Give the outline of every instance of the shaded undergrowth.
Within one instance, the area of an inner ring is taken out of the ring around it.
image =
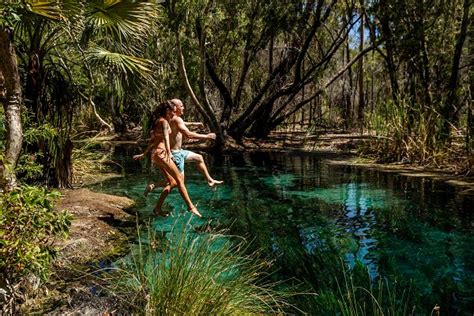
[[[444,119],[434,106],[426,108],[416,104],[412,104],[407,100],[402,99],[397,102],[386,102],[379,107],[377,111],[370,116],[369,129],[376,131],[376,138],[366,143],[362,149],[362,153],[376,159],[379,162],[399,162],[446,169],[459,173],[467,173],[472,170],[472,158],[469,157],[472,152],[469,139],[464,136],[462,130],[452,127],[453,131],[451,136],[447,137],[443,132]]]

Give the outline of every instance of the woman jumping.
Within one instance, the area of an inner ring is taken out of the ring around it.
[[[163,174],[168,181],[162,192],[156,205],[154,211],[155,214],[161,216],[167,216],[168,214],[161,209],[161,206],[173,187],[177,186],[180,194],[187,205],[189,211],[197,216],[201,217],[201,215],[190,199],[184,182],[184,177],[179,171],[171,158],[172,156],[170,146],[169,135],[171,131],[168,120],[173,117],[173,113],[175,109],[175,105],[171,101],[166,101],[158,105],[152,116],[152,127],[151,138],[147,147],[143,153],[132,157],[137,160],[142,158],[149,150],[152,150],[151,159],[160,169]]]

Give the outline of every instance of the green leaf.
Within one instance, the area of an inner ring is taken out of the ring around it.
[[[96,47],[87,51],[87,58],[93,66],[105,67],[114,73],[126,77],[129,75],[138,75],[148,80],[152,80],[151,75],[152,68],[154,64],[151,60],[119,53],[109,51],[100,47]]]
[[[58,20],[62,19],[61,10],[57,1],[43,1],[29,0],[25,2],[27,2],[29,10],[34,13],[54,20]]]
[[[107,1],[92,1],[88,13],[88,26],[93,33],[112,38],[120,42],[128,41],[145,36],[150,32],[152,24],[157,17],[157,5],[152,3],[128,1],[122,1],[111,0]]]
[[[12,16],[14,21],[19,22],[21,19],[19,15],[14,12],[12,12],[11,15]]]

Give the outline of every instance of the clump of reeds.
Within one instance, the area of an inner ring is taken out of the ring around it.
[[[434,106],[429,108],[418,105],[401,98],[398,102],[389,101],[381,105],[378,109],[370,118],[370,128],[376,132],[375,138],[366,144],[366,146],[363,150],[364,154],[372,155],[377,161],[384,162],[400,162],[430,166],[440,168],[444,168],[460,164],[459,159],[463,160],[462,145],[455,141],[448,144],[444,142],[440,141],[443,119]],[[452,170],[461,172],[464,170]]]
[[[72,152],[73,172],[73,182],[77,183],[85,181],[92,177],[96,177],[98,172],[99,173],[110,171],[110,164],[112,163],[111,156],[111,152],[107,151],[94,149],[95,144],[92,142],[84,142],[79,146],[75,146]]]
[[[409,299],[411,291],[399,290],[395,287],[391,287],[387,282],[381,279],[373,285],[371,281],[367,286],[356,286],[352,275],[346,271],[344,274],[344,279],[343,284],[339,286],[339,295],[337,299],[338,307],[338,314],[344,316],[361,316],[365,315],[382,316],[399,316],[414,315],[415,307],[410,305]]]
[[[274,313],[280,311],[285,304],[282,296],[272,289],[274,285],[265,281],[269,262],[258,259],[256,255],[245,255],[241,248],[241,243],[236,246],[226,237],[220,234],[212,234],[198,235],[175,230],[168,233],[165,237],[157,235],[153,228],[149,228],[146,237],[141,236],[129,257],[118,264],[117,271],[112,274],[111,291],[123,299],[129,308],[138,313],[151,314],[221,315],[226,314],[244,315],[249,314]]]
[[[411,283],[406,281],[396,282],[390,282],[379,275],[376,280],[370,273],[369,267],[359,260],[355,261],[353,265],[349,265],[343,255],[335,248],[330,247],[328,250],[311,253],[301,252],[301,250],[288,250],[293,252],[290,261],[284,261],[284,265],[299,270],[298,278],[303,282],[296,285],[300,294],[291,296],[291,303],[306,312],[317,315],[335,315],[348,316],[371,315],[382,316],[413,315],[418,298],[411,293]],[[292,264],[293,259],[299,261]]]

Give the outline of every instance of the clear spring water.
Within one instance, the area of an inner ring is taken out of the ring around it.
[[[276,277],[284,280],[294,277],[314,285],[315,290],[331,278],[331,268],[341,264],[338,258],[350,267],[360,263],[366,266],[372,278],[382,277],[391,282],[397,282],[410,289],[410,293],[422,306],[421,310],[429,312],[435,304],[440,305],[444,313],[455,315],[470,315],[474,310],[474,227],[472,198],[459,195],[454,188],[441,182],[419,177],[411,177],[347,166],[331,165],[320,156],[307,154],[254,153],[219,157],[207,157],[209,168],[215,179],[223,179],[225,184],[210,189],[191,163],[186,166],[186,182],[191,198],[205,218],[201,219],[190,216],[176,189],[167,199],[165,209],[172,211],[172,217],[153,219],[153,225],[157,230],[168,231],[177,223],[184,226],[190,219],[191,233],[195,234],[207,226],[230,227],[230,233],[248,238],[255,249],[263,249],[266,256],[274,260],[277,267]],[[137,207],[142,214],[150,214],[159,195],[158,189],[146,199],[142,196],[147,179],[161,178],[158,171],[150,171],[149,162],[135,162],[129,158],[132,154],[123,149],[117,156],[124,169],[124,177],[104,182],[94,188],[111,193],[125,195],[137,201]]]

